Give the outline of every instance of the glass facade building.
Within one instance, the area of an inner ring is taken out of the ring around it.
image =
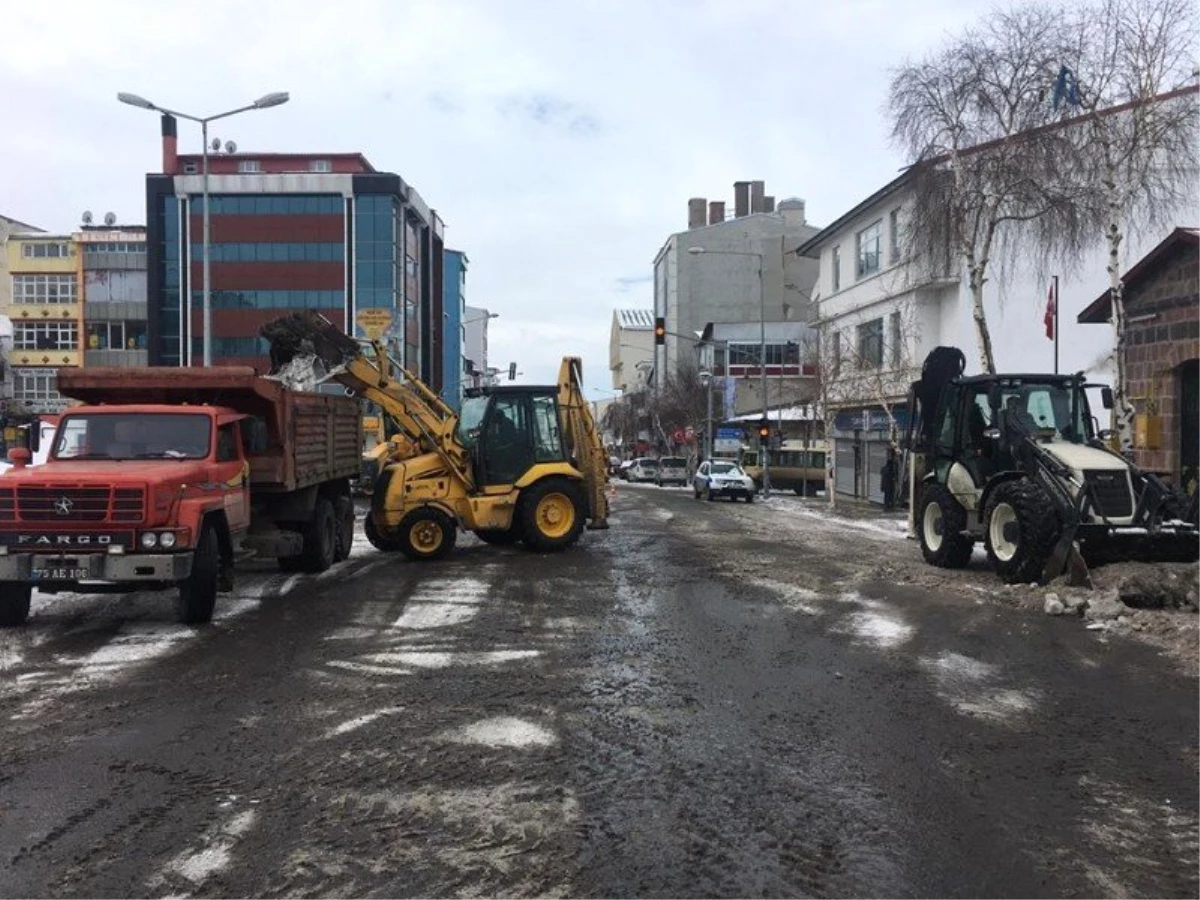
[[[394,357],[425,380],[440,387],[442,336],[430,334],[429,321],[441,318],[441,221],[397,175],[375,172],[360,155],[333,156],[330,173],[312,174],[307,156],[265,155],[257,172],[242,166],[245,156],[210,157],[209,191],[212,352],[214,364],[251,365],[263,372],[270,366],[267,347],[257,334],[265,322],[301,309],[314,309],[356,337],[385,339]],[[200,176],[194,174],[197,157],[177,157],[175,171],[147,176],[150,363],[160,365],[201,365],[203,360],[203,201]],[[433,246],[439,246],[436,266],[430,264]]]

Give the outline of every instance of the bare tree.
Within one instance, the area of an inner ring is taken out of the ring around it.
[[[1064,133],[1071,138],[1068,158],[1074,176],[1086,189],[1079,211],[1092,229],[1081,242],[1076,235],[1047,234],[1049,245],[1068,258],[1101,239],[1107,245],[1111,308],[1117,427],[1123,452],[1133,451],[1132,419],[1135,411],[1128,394],[1126,355],[1126,318],[1119,252],[1126,236],[1175,226],[1181,210],[1194,211],[1198,158],[1198,111],[1195,61],[1200,25],[1193,0],[1100,0],[1092,5],[1074,10],[1066,17],[1067,28],[1059,32],[1061,63],[1056,99],[1070,126]]]
[[[1056,72],[1054,48],[1049,37],[1059,30],[1062,12],[1052,7],[1033,5],[993,12],[981,23],[923,61],[901,67],[893,74],[888,102],[893,138],[915,161],[910,177],[912,196],[907,235],[915,263],[937,274],[950,274],[956,257],[967,275],[981,367],[988,374],[997,371],[984,304],[984,289],[993,255],[1002,247],[1005,231],[1035,223],[1046,230],[1078,232],[1076,181],[1059,177],[1060,154],[1046,152],[1044,144],[1060,139],[1055,130],[1045,128],[1051,110],[1045,96]]]

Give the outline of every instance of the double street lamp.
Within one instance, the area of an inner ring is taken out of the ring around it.
[[[704,255],[723,255],[755,258],[757,262],[757,271],[760,305],[760,362],[763,420],[767,421],[769,412],[767,388],[765,323],[765,293],[763,279],[763,254],[751,251],[739,251],[711,250],[698,246],[688,248],[688,253],[695,256]],[[769,447],[764,445],[761,449],[763,466],[763,497],[770,496]]]
[[[211,276],[210,265],[209,161],[208,136],[208,123],[220,119],[251,110],[263,109],[284,104],[289,100],[288,92],[275,92],[264,95],[249,105],[207,117],[198,117],[159,106],[138,95],[122,92],[116,96],[120,102],[140,108],[200,123],[202,131],[202,196],[203,210],[202,243],[203,289],[202,300],[203,322],[203,367],[212,367]]]

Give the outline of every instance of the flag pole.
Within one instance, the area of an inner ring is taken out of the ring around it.
[[[1059,374],[1059,346],[1060,328],[1059,321],[1060,317],[1059,302],[1059,276],[1053,275],[1054,297],[1054,374]]]

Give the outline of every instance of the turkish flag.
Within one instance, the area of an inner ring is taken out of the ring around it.
[[[1048,301],[1044,317],[1045,332],[1047,338],[1053,340],[1055,335],[1056,300],[1054,288],[1054,284],[1051,284],[1048,295]]]

